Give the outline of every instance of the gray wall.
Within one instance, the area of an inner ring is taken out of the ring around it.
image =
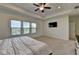
[[[39,19],[31,17],[26,16],[26,17],[21,16],[12,14],[4,13],[0,13],[0,39],[8,38],[10,35],[10,26],[9,22],[11,19],[15,19],[29,21],[38,23],[37,24],[37,32],[38,33],[29,35],[27,36],[34,37],[41,36],[43,33],[43,25],[42,27],[43,22],[42,24],[43,21]]]
[[[75,22],[75,32],[76,30],[75,34],[78,35],[79,35],[79,16],[70,16],[69,18],[69,22]]]
[[[52,18],[45,21],[44,24],[44,33],[46,36],[53,37],[66,40],[69,40],[69,17],[67,16],[58,16],[53,18]],[[57,28],[49,28],[48,25],[49,22],[57,22]]]

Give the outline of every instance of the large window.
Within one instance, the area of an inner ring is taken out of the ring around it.
[[[27,34],[30,33],[30,22],[23,22],[23,34]]]
[[[11,35],[20,35],[21,33],[21,21],[11,20]]]
[[[36,33],[37,28],[36,23],[31,23],[31,33]]]
[[[15,36],[16,35],[29,34],[36,33],[37,31],[37,24],[35,23],[24,21],[11,20],[11,35]]]

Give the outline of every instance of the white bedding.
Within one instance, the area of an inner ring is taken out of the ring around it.
[[[51,53],[52,51],[48,46],[48,45],[44,43],[31,38],[26,36],[22,36],[20,37],[12,38],[1,40],[0,41],[0,55],[47,55]]]
[[[20,41],[22,40],[15,38],[11,40],[13,41],[12,42],[14,50],[16,55],[33,55],[32,51],[26,46],[23,44],[24,43]]]
[[[0,45],[0,55],[14,55],[15,54],[11,43],[11,39],[6,39],[5,41],[4,39]]]
[[[36,40],[29,37],[23,36],[24,37],[20,37],[20,39],[24,44],[30,48],[33,53],[33,54],[38,55],[47,55],[51,53],[52,51],[48,46],[48,45],[42,42]]]

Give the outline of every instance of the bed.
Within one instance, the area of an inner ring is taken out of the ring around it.
[[[10,38],[2,40],[0,40],[0,55],[51,55],[52,54],[52,50],[48,45],[44,43],[29,37],[25,36],[19,36],[21,37]]]

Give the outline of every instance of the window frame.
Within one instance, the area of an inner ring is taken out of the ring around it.
[[[11,24],[11,19],[10,21],[10,36],[12,37],[21,36],[22,34],[22,30],[21,30],[20,34],[21,32],[21,34],[12,35],[12,31]],[[19,21],[22,22],[21,21],[17,19],[14,19],[12,20]],[[22,29],[22,24],[21,22],[21,27],[20,29]]]
[[[22,35],[29,35],[30,34],[30,30],[29,28],[29,33],[24,34],[23,31],[24,33],[23,29],[24,30],[23,26],[23,22],[29,22],[30,24],[30,21],[27,21],[23,20],[22,23]],[[30,25],[31,27],[31,24]]]
[[[12,37],[23,36],[27,35],[27,36],[32,34],[36,34],[37,32],[37,23],[35,22],[24,20],[14,19],[10,19],[9,23],[10,21],[9,25],[10,24],[9,26],[10,30],[10,37]],[[20,21],[21,23],[21,34],[16,35],[12,35],[12,31],[11,24],[11,20]],[[29,22],[30,24],[30,29],[29,33],[25,34],[23,34],[23,22]],[[32,29],[31,23],[32,25],[32,23],[36,23],[36,33],[32,33],[31,29]]]
[[[30,30],[31,34],[36,34],[37,32],[37,23],[36,22],[32,22],[29,24],[31,25],[31,29]],[[36,28],[32,28],[32,25],[31,24],[34,23],[36,24]],[[32,29],[36,29],[36,32],[34,33],[32,33]]]

